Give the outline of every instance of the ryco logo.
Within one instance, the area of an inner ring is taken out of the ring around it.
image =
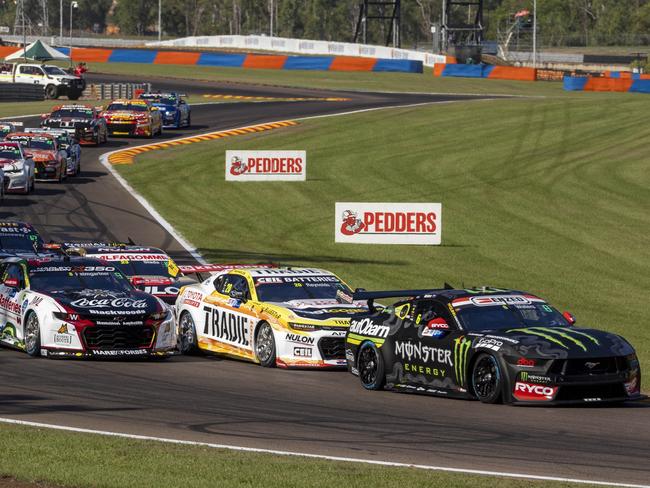
[[[526,401],[548,401],[553,399],[557,391],[557,387],[553,387],[523,382],[516,382],[514,392],[514,397],[519,400]]]

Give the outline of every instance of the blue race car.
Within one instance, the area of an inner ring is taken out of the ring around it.
[[[141,94],[139,98],[150,102],[153,106],[158,108],[161,114],[164,128],[179,128],[191,126],[191,109],[189,104],[183,99],[183,95],[172,92],[170,93],[147,93]]]

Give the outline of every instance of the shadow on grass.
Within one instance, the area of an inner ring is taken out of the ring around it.
[[[334,264],[371,264],[393,266],[402,266],[408,264],[406,261],[392,261],[369,259],[360,259],[343,256],[341,256],[282,253],[265,253],[240,250],[198,248],[199,253],[209,261],[217,263],[221,262],[260,263],[273,263],[285,265],[294,265],[307,262],[311,263]]]

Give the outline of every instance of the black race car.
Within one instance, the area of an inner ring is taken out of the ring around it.
[[[50,114],[43,114],[41,125],[44,128],[57,129],[64,129],[77,138],[80,144],[93,144],[97,145],[107,142],[108,136],[108,132],[106,121],[100,116],[100,112],[95,108],[87,105],[77,104],[65,105],[55,106]]]
[[[454,289],[447,285],[444,289],[374,292],[356,291],[353,300],[367,300],[372,312],[353,319],[346,337],[346,356],[349,371],[358,376],[366,389],[377,390],[386,387],[398,390],[469,399],[474,398],[486,403],[547,404],[614,402],[640,399],[641,371],[634,348],[621,336],[598,330],[574,327],[575,319],[566,311],[563,315],[542,299],[526,292],[494,288]],[[409,297],[388,307],[375,307],[374,300],[392,297]]]
[[[43,257],[60,255],[59,246],[44,243],[43,239],[34,227],[30,223],[18,221],[0,221],[0,259],[11,257]]]

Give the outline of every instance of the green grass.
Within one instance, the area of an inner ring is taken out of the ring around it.
[[[566,483],[484,477],[425,470],[398,468],[231,451],[204,447],[181,446],[154,442],[130,440],[85,434],[75,434],[45,429],[6,425],[0,424],[0,476],[7,475],[28,482],[46,481],[63,487],[132,488],[162,486],[194,488],[209,487],[247,488],[261,486],[266,488],[317,487],[329,488],[339,486],[354,488],[408,486],[462,488],[471,487],[501,488],[550,487],[556,488],[574,486]]]
[[[647,116],[650,99],[639,96],[602,96],[596,104],[591,99],[483,101],[398,109],[305,121],[295,128],[192,145],[141,155],[133,166],[118,166],[120,173],[212,262],[264,261],[321,266],[338,273],[354,287],[373,289],[437,287],[446,281],[456,285],[489,285],[529,290],[574,313],[580,323],[624,334],[637,349],[644,369],[650,371],[650,335],[646,301],[650,294],[650,173]],[[443,202],[443,246],[435,247],[334,244],[335,201]],[[306,149],[308,153],[308,181],[304,183],[225,183],[224,178],[225,149]],[[160,178],[160,174],[174,174],[173,180]],[[643,386],[650,386],[647,374]]]
[[[480,79],[448,78],[433,77],[431,68],[425,68],[424,74],[401,73],[346,72],[223,68],[200,66],[164,65],[124,63],[93,63],[90,67],[90,72],[97,73],[118,74],[128,76],[136,72],[141,79],[149,77],[166,77],[184,79],[189,78],[210,81],[216,81],[297,87],[343,90],[390,91],[453,93],[484,93],[503,94],[536,95],[571,96],[562,90],[562,82],[526,82]]]

